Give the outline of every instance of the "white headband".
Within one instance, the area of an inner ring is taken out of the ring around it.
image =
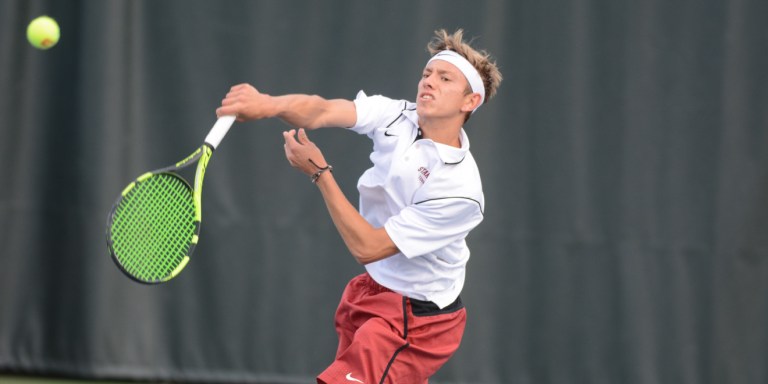
[[[444,50],[434,55],[427,63],[428,64],[434,60],[442,60],[450,63],[457,67],[463,74],[469,83],[473,93],[479,93],[481,97],[481,101],[478,105],[472,112],[473,113],[484,103],[485,95],[485,88],[481,76],[474,66],[465,58],[456,52],[451,50]]]

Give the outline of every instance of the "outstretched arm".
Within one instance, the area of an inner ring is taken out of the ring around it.
[[[356,111],[353,101],[342,99],[325,99],[319,96],[313,95],[296,94],[279,96],[273,96],[260,92],[249,84],[240,84],[232,87],[223,100],[221,106],[216,110],[217,116],[230,115],[236,115],[239,122],[275,117],[279,118],[291,126],[312,129],[324,127],[352,127],[356,122]]]
[[[366,264],[386,258],[400,252],[383,227],[375,228],[363,218],[345,196],[333,177],[332,171],[325,171],[317,178],[316,183],[321,192],[332,220],[345,243],[355,259],[361,264]],[[297,131],[291,130],[284,133],[286,157],[291,165],[309,176],[328,165],[318,147],[309,140],[304,129],[299,129],[297,141],[295,137]]]

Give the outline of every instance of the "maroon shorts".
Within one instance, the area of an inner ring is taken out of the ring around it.
[[[443,309],[431,302],[421,301],[402,296],[376,283],[368,274],[364,273],[352,279],[346,287],[337,310],[335,322],[339,340],[335,361],[317,377],[317,383],[357,383],[372,384],[383,383],[416,384],[425,383],[456,351],[461,341],[466,321],[466,312],[460,299]]]

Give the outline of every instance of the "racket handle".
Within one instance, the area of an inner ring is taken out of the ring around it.
[[[216,149],[233,124],[236,119],[236,115],[227,115],[219,117],[216,122],[205,139],[205,143],[209,145],[214,149]]]

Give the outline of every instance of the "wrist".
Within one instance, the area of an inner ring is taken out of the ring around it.
[[[312,183],[316,184],[322,175],[327,172],[332,173],[334,168],[330,165],[328,165],[324,167],[318,167],[319,169],[315,173],[310,176]]]
[[[263,94],[268,97],[269,103],[264,103],[270,107],[267,110],[267,114],[268,118],[278,118],[282,119],[282,115],[285,109],[281,105],[281,99],[279,96],[275,96]]]

